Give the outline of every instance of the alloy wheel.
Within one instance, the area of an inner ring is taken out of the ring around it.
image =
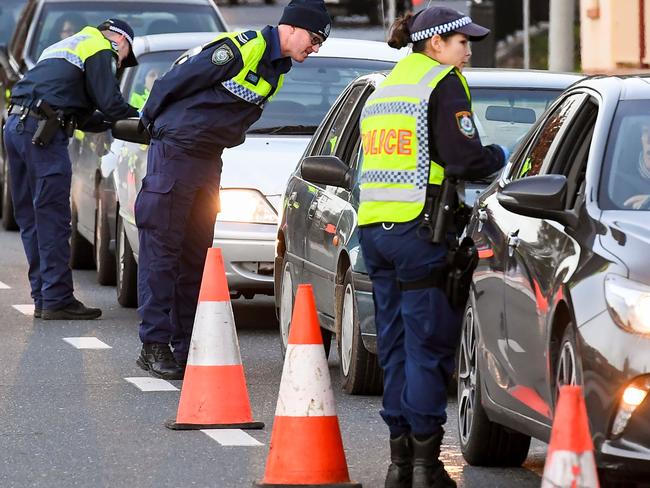
[[[348,377],[351,362],[354,332],[354,292],[351,283],[348,283],[344,291],[342,310],[341,327],[341,359],[340,357],[342,371],[344,376]]]
[[[469,440],[473,420],[476,401],[477,381],[477,350],[476,329],[474,321],[474,314],[471,306],[466,309],[459,348],[458,369],[457,373],[458,377],[458,389],[459,431],[462,443],[466,444]]]
[[[561,348],[557,365],[556,382],[556,397],[558,397],[560,387],[567,385],[571,386],[577,384],[576,365],[576,355],[574,347],[571,341],[564,341]]]

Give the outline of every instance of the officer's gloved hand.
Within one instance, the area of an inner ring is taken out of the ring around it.
[[[99,111],[95,111],[93,114],[81,123],[79,125],[79,129],[85,132],[89,132],[98,133],[103,132],[111,128],[111,123],[105,120],[104,114]]]

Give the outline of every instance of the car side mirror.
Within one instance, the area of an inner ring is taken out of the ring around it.
[[[336,156],[310,156],[303,159],[301,163],[301,175],[307,181],[314,183],[340,187],[348,190],[351,189],[351,183],[350,168]]]
[[[566,226],[573,227],[578,223],[577,215],[566,209],[567,183],[565,175],[539,175],[520,179],[507,183],[497,194],[497,199],[504,208],[514,213],[535,218],[543,218],[556,221]]]
[[[114,138],[139,144],[150,144],[150,134],[143,126],[140,119],[136,117],[133,117],[116,121],[112,126],[111,132]]]

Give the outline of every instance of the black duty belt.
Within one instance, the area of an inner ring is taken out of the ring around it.
[[[43,117],[36,112],[25,106],[17,105],[12,104],[9,109],[8,112],[9,115],[22,115],[26,114],[35,118],[42,119]]]

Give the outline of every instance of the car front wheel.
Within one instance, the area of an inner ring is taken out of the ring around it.
[[[97,207],[95,224],[94,255],[97,272],[97,278],[100,285],[114,285],[116,281],[116,263],[115,258],[109,250],[111,238],[109,224],[109,217],[106,213],[106,205],[104,201],[104,197],[100,195],[97,203]]]
[[[344,390],[350,394],[381,394],[383,386],[383,375],[376,356],[367,350],[362,342],[351,268],[346,271],[344,278],[342,296],[338,299],[337,316],[337,328],[339,332],[337,336],[337,343]]]
[[[78,212],[73,204],[71,211],[72,213],[71,224],[70,247],[70,266],[74,269],[92,269],[94,266],[94,259],[92,246],[81,234],[78,229]]]
[[[2,227],[6,230],[17,230],[18,226],[14,217],[14,210],[11,192],[10,182],[9,167],[7,163],[7,159],[5,156],[5,167],[4,176],[2,184]]]
[[[530,436],[508,430],[500,424],[490,421],[481,403],[481,396],[480,371],[478,365],[478,330],[474,317],[474,310],[470,300],[465,310],[458,356],[458,369],[457,373],[458,391],[458,427],[461,449],[464,458],[470,465],[487,466],[520,466],[526,458],[530,444]]]

